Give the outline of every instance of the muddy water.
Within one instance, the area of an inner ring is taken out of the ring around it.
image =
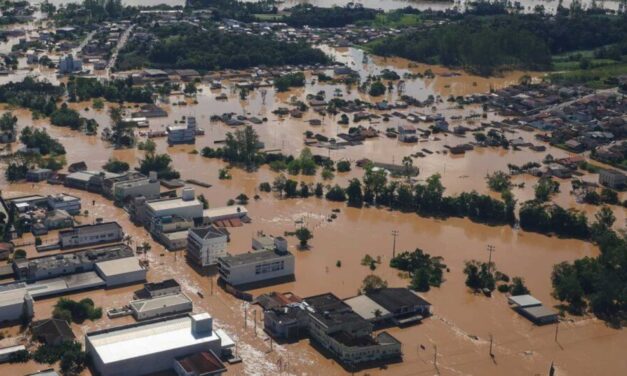
[[[544,374],[553,360],[560,374],[577,375],[611,375],[627,366],[621,350],[627,345],[627,336],[588,317],[560,324],[559,344],[554,343],[554,326],[536,328],[508,308],[504,297],[498,293],[491,299],[470,294],[464,286],[463,262],[470,259],[487,259],[486,245],[496,246],[494,258],[498,268],[511,276],[522,276],[535,296],[549,305],[558,303],[551,298],[550,273],[555,263],[598,254],[598,250],[589,243],[553,238],[517,231],[507,227],[489,227],[461,219],[437,220],[378,209],[348,209],[341,205],[313,198],[286,200],[264,193],[258,201],[252,200],[247,207],[254,222],[233,230],[228,251],[236,254],[249,251],[251,239],[258,230],[277,235],[296,229],[300,220],[315,233],[309,251],[298,251],[294,237],[289,239],[291,249],[296,255],[296,281],[274,287],[279,291],[290,291],[303,296],[331,291],[343,298],[355,295],[364,277],[372,272],[359,263],[366,253],[383,260],[374,273],[387,280],[390,286],[404,286],[409,283],[387,266],[392,253],[392,230],[399,230],[397,250],[412,250],[418,247],[433,255],[443,256],[450,270],[442,287],[423,295],[432,303],[435,315],[420,326],[390,331],[402,341],[405,361],[386,370],[368,370],[369,374],[399,375],[436,374],[432,361],[437,346],[437,363],[441,374],[512,375]],[[225,164],[190,153],[195,149],[211,146],[231,129],[221,123],[209,123],[209,116],[226,112],[245,113],[269,118],[267,123],[254,126],[268,149],[278,148],[288,153],[298,153],[302,147],[303,132],[309,129],[331,136],[347,130],[336,125],[336,119],[327,117],[322,127],[311,127],[304,121],[313,116],[310,112],[302,119],[280,119],[270,113],[294,96],[304,101],[306,94],[325,90],[328,99],[333,96],[336,86],[315,84],[277,95],[270,88],[264,104],[259,91],[251,93],[245,102],[227,86],[228,102],[218,102],[206,85],[197,97],[198,105],[172,105],[185,98],[173,96],[165,107],[170,114],[167,118],[151,120],[151,129],[159,130],[184,116],[194,115],[207,133],[193,146],[168,147],[164,139],[156,139],[158,153],[169,153],[183,178],[194,178],[212,184],[211,188],[195,187],[196,193],[207,196],[211,207],[221,206],[242,192],[253,198],[261,181],[272,181],[276,174],[263,167],[254,174],[232,169],[233,180],[218,181],[218,171]],[[143,229],[133,226],[124,212],[99,196],[71,189],[70,192],[81,197],[88,216],[79,218],[85,224],[99,218],[118,220],[137,245],[147,240],[151,245],[149,281],[175,277],[194,301],[197,310],[207,310],[215,317],[217,326],[223,328],[236,339],[244,364],[230,369],[232,374],[261,375],[281,374],[338,375],[346,373],[331,360],[323,358],[304,341],[294,345],[270,346],[259,326],[255,336],[252,308],[248,308],[210,283],[215,277],[202,276],[185,263],[182,252],[170,253],[152,241]],[[423,178],[435,172],[441,173],[449,194],[473,189],[485,192],[485,173],[506,168],[507,163],[521,164],[531,160],[540,161],[549,152],[555,157],[566,156],[565,152],[551,148],[543,153],[495,149],[480,149],[455,157],[435,152],[468,140],[451,135],[438,135],[440,139],[406,146],[385,137],[367,141],[363,145],[329,152],[334,159],[344,158],[353,160],[365,157],[384,162],[400,161],[402,157],[427,147],[435,153],[415,161]],[[86,161],[90,169],[98,169],[111,156],[135,165],[144,153],[136,150],[115,150],[96,136],[84,136],[72,130],[49,126],[45,120],[32,121],[27,111],[16,111],[21,127],[32,124],[46,129],[66,146],[68,163]],[[407,83],[407,93],[424,100],[429,94],[444,97],[485,91],[491,85],[498,87],[517,81],[520,74],[487,80],[465,75],[453,78],[438,76],[432,80],[414,80]],[[88,296],[105,309],[125,305],[139,285],[121,289],[94,291],[71,295],[75,300]],[[369,69],[379,70],[386,66],[423,72],[427,66],[409,67],[408,62],[399,59],[375,60],[362,67],[360,53],[350,50],[340,50],[363,75]],[[63,187],[40,184],[7,184],[1,177],[3,197],[37,192],[54,193],[68,191]],[[84,116],[96,119],[104,127],[110,124],[106,110],[87,109],[90,103],[71,104]],[[74,327],[78,337],[90,330],[126,323],[127,319],[103,320]],[[520,201],[530,198],[535,178],[517,177],[514,182],[525,182],[525,188],[513,191]],[[437,106],[445,115],[481,113],[481,108],[454,109],[446,102]],[[568,183],[556,199],[561,205],[581,207],[592,213],[594,208],[576,204],[568,192]],[[48,317],[56,298],[36,302],[36,318]],[[43,367],[33,363],[17,366],[1,366],[12,374],[20,374]],[[350,177],[360,177],[363,171],[355,169],[349,173],[337,175],[336,181],[343,185]],[[371,100],[367,95],[341,88],[344,97]],[[625,211],[616,207],[617,226],[624,226]],[[490,333],[494,339],[495,363],[488,355]],[[519,131],[516,135],[533,142],[533,133]],[[332,223],[327,220],[335,207],[342,210]],[[371,124],[378,129],[397,125],[394,120],[387,124]],[[18,329],[9,327],[14,342]],[[273,290],[268,288],[252,291],[256,294]],[[327,150],[315,149],[314,153],[327,154]],[[499,119],[491,112],[486,119]],[[245,309],[249,324],[244,328]],[[586,179],[595,180],[595,175],[585,175]],[[29,256],[37,252],[30,246]],[[431,67],[438,74],[442,68]],[[397,93],[387,98],[395,101]]]

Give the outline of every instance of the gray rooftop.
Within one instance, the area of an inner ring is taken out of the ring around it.
[[[121,226],[116,222],[104,222],[106,223],[95,224],[91,224],[76,226],[71,229],[62,231],[59,232],[59,236],[72,235],[79,235],[98,234],[104,232],[108,232],[112,231],[121,230]]]
[[[207,226],[205,227],[196,227],[189,230],[191,232],[192,232],[199,237],[203,239],[206,239],[219,238],[227,235],[213,226]]]
[[[131,248],[123,244],[117,244],[105,247],[93,248],[84,250],[29,259],[25,260],[16,260],[15,264],[19,267],[26,265],[30,268],[37,268],[38,270],[90,263],[93,264],[104,261],[130,257],[134,255]]]
[[[270,260],[289,257],[294,257],[289,251],[285,252],[280,252],[276,250],[262,250],[258,251],[235,255],[228,255],[220,258],[220,261],[230,266],[237,266],[249,264],[253,264]]]

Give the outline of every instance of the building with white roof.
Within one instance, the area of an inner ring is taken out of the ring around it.
[[[85,339],[86,350],[92,358],[94,368],[97,373],[104,376],[143,375],[172,369],[177,358],[186,356],[204,351],[212,351],[219,355],[225,349],[232,347],[234,342],[222,331],[213,330],[212,317],[206,313],[192,315],[182,315],[92,332],[86,334]]]
[[[95,264],[96,271],[104,280],[107,288],[118,286],[131,284],[146,280],[146,275],[147,271],[139,265],[139,260],[133,256],[131,257],[123,258],[100,262]]]
[[[228,206],[215,208],[205,209],[203,212],[203,216],[206,221],[210,223],[218,221],[222,221],[234,219],[243,219],[248,216],[248,212],[245,206],[235,205],[233,206]]]
[[[154,298],[135,300],[130,302],[129,304],[135,318],[138,321],[157,318],[160,317],[177,314],[191,312],[193,308],[192,302],[186,295],[179,293],[180,294],[166,295]]]
[[[195,198],[194,188],[187,187],[182,190],[182,197],[169,198],[154,200],[146,200],[141,197],[137,198],[134,203],[134,214],[135,220],[141,223],[151,231],[152,225],[156,219],[168,216],[176,216],[186,219],[203,218],[203,204]]]

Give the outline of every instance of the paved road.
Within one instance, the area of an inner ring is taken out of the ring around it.
[[[105,76],[109,79],[111,70],[115,65],[119,51],[123,48],[128,41],[133,29],[134,29],[135,25],[131,25],[130,27],[126,29],[119,39],[117,44],[113,51],[112,55],[105,69]]]

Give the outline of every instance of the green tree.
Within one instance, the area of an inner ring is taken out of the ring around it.
[[[114,158],[110,158],[106,164],[102,166],[103,169],[109,172],[114,173],[120,173],[128,171],[130,167],[128,163],[118,160]]]
[[[511,295],[514,296],[521,295],[525,295],[530,293],[529,289],[525,286],[523,278],[519,277],[513,277],[512,281],[512,285],[510,289]]]
[[[363,198],[361,182],[358,179],[354,178],[349,181],[349,184],[346,190],[346,193],[348,197],[348,205],[355,207],[361,207],[363,203]]]
[[[369,274],[371,275],[366,276],[362,282],[361,291],[363,293],[368,293],[380,289],[385,288],[388,286],[387,282],[380,277],[373,274]]]
[[[385,94],[386,88],[384,84],[380,81],[374,81],[370,86],[368,93],[371,96],[376,97]]]
[[[7,132],[15,132],[17,123],[18,120],[16,116],[14,116],[12,112],[5,112],[0,118],[0,131]]]
[[[301,248],[307,248],[308,246],[308,241],[312,239],[313,235],[310,230],[306,227],[301,227],[295,231],[295,234],[298,240],[299,240],[299,244]]]

